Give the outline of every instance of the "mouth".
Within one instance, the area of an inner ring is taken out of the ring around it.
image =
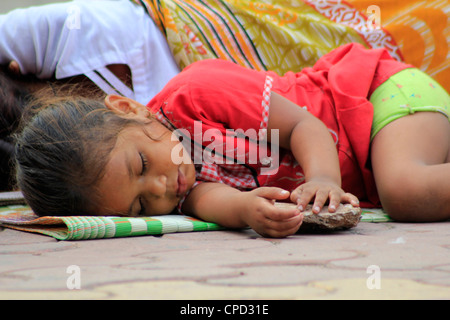
[[[178,197],[181,197],[186,192],[187,188],[187,183],[185,175],[182,173],[180,169],[178,169],[178,176],[177,180],[178,186],[176,193],[177,198]]]

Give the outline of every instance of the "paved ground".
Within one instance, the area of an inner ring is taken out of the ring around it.
[[[450,299],[450,222],[425,224],[375,223],[361,222],[356,228],[346,231],[324,234],[306,234],[293,236],[285,239],[265,239],[250,230],[238,231],[216,231],[169,234],[158,237],[150,236],[116,239],[73,241],[57,241],[50,237],[0,228],[0,299],[233,299]]]
[[[240,232],[226,231],[201,232],[117,239],[80,241],[74,242],[59,242],[49,237],[0,228],[0,299],[247,299],[450,299],[450,222],[431,224],[371,223],[360,223],[358,227],[348,231],[329,234],[313,234],[299,235],[280,240],[264,239],[249,230]],[[58,0],[15,0],[0,3],[0,13],[5,13],[14,8],[53,2]]]

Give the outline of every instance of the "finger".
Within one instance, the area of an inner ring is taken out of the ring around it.
[[[273,206],[272,206],[271,210],[268,210],[264,216],[267,220],[274,221],[286,221],[293,218],[297,217],[301,215],[301,211],[296,207],[293,206],[288,208],[281,208]]]
[[[282,231],[294,228],[295,226],[299,226],[302,223],[303,219],[303,214],[300,214],[295,216],[288,219],[275,221],[276,220],[267,219],[265,223],[266,223],[266,228],[274,231],[278,231],[282,232]]]
[[[254,189],[253,192],[255,192],[258,196],[271,200],[283,200],[287,199],[290,195],[290,192],[286,190],[280,188],[274,187],[259,187],[261,188]]]
[[[311,202],[314,197],[315,197],[316,191],[315,189],[311,189],[307,188],[309,189],[303,189],[300,194],[299,199],[298,197],[297,202],[298,208],[302,211],[304,211],[305,210],[307,205]]]
[[[285,238],[296,233],[299,230],[300,226],[296,226],[291,229],[283,231],[277,231],[271,230],[266,233],[261,234],[262,236],[270,238]]]
[[[313,213],[314,213],[318,214],[322,209],[328,199],[329,193],[328,191],[320,190],[318,190],[315,195],[315,198],[312,209]]]
[[[357,197],[350,193],[345,193],[342,197],[342,202],[349,203],[354,206],[357,207],[359,207],[359,199]]]
[[[297,203],[299,200],[302,192],[302,188],[301,186],[295,189],[295,190],[291,192],[290,199],[292,203]]]
[[[328,211],[332,213],[335,212],[336,212],[337,208],[341,202],[342,200],[341,196],[342,192],[331,192],[328,206]]]
[[[267,221],[266,227],[264,233],[263,231],[264,236],[276,238],[282,238],[296,233],[299,229],[303,221],[303,213],[299,216],[282,222],[274,221]]]

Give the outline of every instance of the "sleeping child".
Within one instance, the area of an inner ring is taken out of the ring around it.
[[[29,115],[17,137],[16,153],[18,186],[37,215],[95,215],[150,216],[180,212],[230,228],[250,227],[263,236],[285,237],[295,233],[301,227],[305,206],[311,202],[315,214],[325,206],[333,213],[341,202],[357,206],[382,206],[392,218],[402,221],[436,221],[450,219],[450,150],[449,95],[439,84],[418,69],[394,60],[385,49],[366,49],[360,44],[348,44],[326,54],[312,67],[280,76],[273,72],[250,70],[227,61],[215,59],[196,62],[177,75],[145,106],[127,97],[108,95],[103,102],[70,96],[46,95],[31,104]],[[296,207],[281,208],[274,205],[274,201],[294,202]]]

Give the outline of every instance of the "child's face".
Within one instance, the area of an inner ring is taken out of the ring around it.
[[[105,168],[105,174],[97,186],[100,196],[100,202],[96,211],[101,215],[112,215],[121,214],[129,216],[168,214],[176,207],[181,199],[192,186],[195,181],[195,169],[189,158],[179,164],[175,164],[171,158],[172,149],[180,142],[171,140],[171,131],[155,120],[143,126],[133,126],[125,128],[119,133],[116,144],[110,155],[110,159]]]

